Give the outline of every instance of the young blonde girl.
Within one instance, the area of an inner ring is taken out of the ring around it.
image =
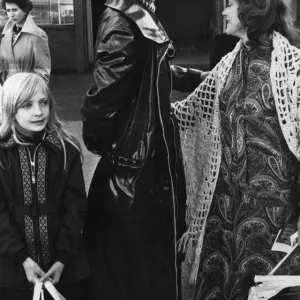
[[[67,299],[82,299],[84,279],[88,276],[88,269],[85,251],[81,236],[82,225],[87,206],[79,143],[62,126],[56,115],[53,98],[45,81],[38,75],[31,73],[18,73],[7,79],[3,86],[2,93],[2,122],[0,128],[0,187],[1,191],[0,204],[0,300],[15,299],[32,299],[32,293],[30,289],[37,279],[50,280]]]

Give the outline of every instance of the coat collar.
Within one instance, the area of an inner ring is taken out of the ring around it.
[[[135,0],[107,0],[105,5],[109,7],[119,11],[123,13],[135,22],[141,31],[144,36],[149,39],[154,41],[159,44],[170,41],[169,37],[160,23],[154,19],[153,15],[151,15],[149,11],[144,8]]]
[[[57,136],[52,133],[46,133],[45,137],[43,138],[42,143],[46,144],[48,146],[56,152],[64,150],[61,142]],[[6,149],[11,148],[17,145],[16,141],[15,140],[12,135],[11,135],[9,139],[6,141],[1,141],[0,144],[1,147]]]
[[[21,32],[22,33],[26,32],[27,33],[39,36],[42,36],[38,27],[35,23],[31,15],[29,13],[23,25]],[[9,20],[8,20],[3,30],[3,34],[1,35],[4,35],[12,32],[14,24]]]

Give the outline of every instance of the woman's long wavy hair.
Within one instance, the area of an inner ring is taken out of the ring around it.
[[[24,136],[32,137],[32,133],[20,127],[15,117],[18,110],[23,104],[26,101],[33,96],[37,89],[41,89],[49,101],[49,117],[48,122],[45,128],[45,131],[50,134],[54,134],[61,142],[64,152],[64,168],[66,171],[66,152],[65,141],[71,143],[81,154],[81,148],[79,143],[72,134],[71,134],[63,128],[62,124],[58,118],[55,107],[55,103],[50,90],[45,81],[39,75],[32,73],[18,73],[9,77],[5,82],[2,88],[1,94],[2,112],[2,122],[0,126],[0,140],[5,140],[12,135],[16,142],[21,145],[28,145],[28,142],[24,141]]]
[[[292,45],[296,46],[300,45],[299,31],[294,24],[290,10],[284,0],[236,0],[239,6],[239,19],[246,29],[249,41],[255,45],[262,45],[274,30],[280,32],[283,36],[287,38]]]

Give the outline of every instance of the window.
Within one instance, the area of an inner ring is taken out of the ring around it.
[[[32,0],[34,6],[31,14],[36,23],[40,25],[55,25],[74,24],[74,5],[73,0]],[[0,25],[4,25],[7,20],[6,12],[3,10],[1,10],[0,17]]]

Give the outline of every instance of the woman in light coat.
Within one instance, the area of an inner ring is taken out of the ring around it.
[[[3,30],[2,35],[0,54],[1,72],[1,84],[5,81],[7,77],[20,72],[33,72],[39,75],[48,83],[50,78],[51,64],[50,53],[48,43],[48,38],[45,32],[36,25],[32,17],[29,13],[33,7],[32,2],[27,0],[4,0],[3,4],[9,18]]]

